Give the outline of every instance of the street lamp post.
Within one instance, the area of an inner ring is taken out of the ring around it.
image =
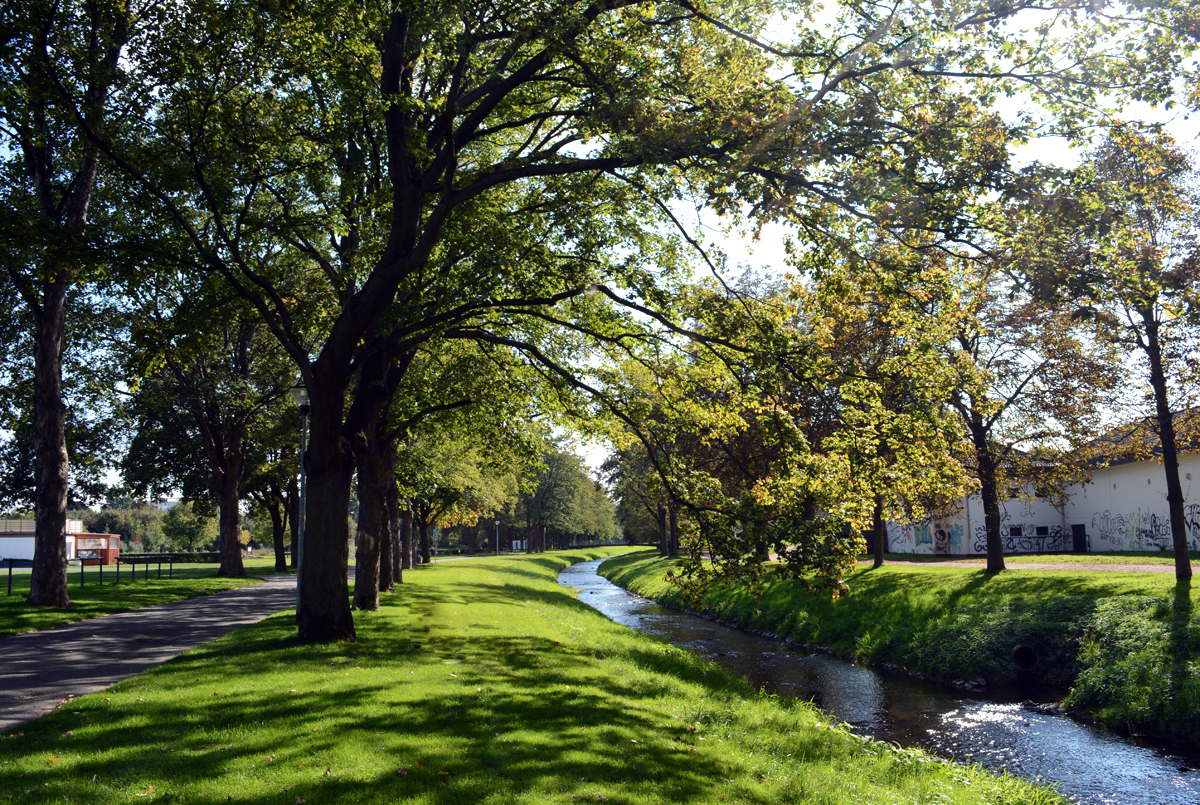
[[[296,587],[297,599],[297,620],[300,616],[301,589],[303,576],[305,536],[306,495],[306,463],[305,459],[307,435],[307,423],[308,415],[311,409],[307,388],[300,382],[289,391],[299,408],[302,418],[300,445],[300,494],[298,524],[298,529],[297,583]]]
[[[494,520],[495,528],[496,553],[498,556],[500,551],[499,546],[499,522],[501,522],[498,519]]]

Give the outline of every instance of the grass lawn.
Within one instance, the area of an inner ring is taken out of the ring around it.
[[[805,643],[823,645],[841,655],[877,663],[892,664],[945,682],[983,678],[992,683],[1020,685],[1042,697],[1067,695],[1066,704],[1124,730],[1154,734],[1188,748],[1200,747],[1200,587],[1177,587],[1173,574],[1072,570],[1010,570],[992,577],[975,568],[886,565],[876,570],[863,565],[847,579],[849,593],[838,600],[809,596],[792,583],[776,581],[759,600],[738,587],[714,587],[706,599],[707,613],[721,620]],[[654,551],[607,560],[600,572],[620,585],[651,598],[682,606],[680,594],[662,578],[674,561],[658,558]],[[1035,664],[1029,671],[1018,668],[1011,653],[1018,644],[1031,648]]]
[[[559,568],[613,552],[612,548],[440,563],[407,571],[400,591],[383,595],[380,612],[356,612],[359,641],[308,647],[295,644],[293,613],[283,613],[197,649],[109,690],[75,700],[0,743],[0,793],[18,801],[125,803],[505,803],[864,803],[1059,803],[1048,790],[854,736],[828,724],[825,717],[806,703],[762,695],[700,657],[610,623],[555,582]]]
[[[1148,552],[1121,551],[1080,554],[1069,553],[1065,554],[1010,555],[1005,557],[1006,563],[1061,564],[1110,564],[1145,565],[1160,564],[1166,566],[1174,566],[1173,554],[1160,551]],[[949,562],[974,561],[982,565],[986,562],[985,557],[956,557],[890,553],[885,555],[887,561],[919,562],[933,564]],[[1188,552],[1192,563],[1200,562],[1200,552]],[[870,561],[872,557],[864,556],[860,561]]]
[[[255,578],[243,579],[220,578],[216,576],[218,564],[177,564],[174,568],[174,578],[167,579],[167,567],[163,568],[163,578],[159,580],[157,565],[151,565],[148,581],[143,566],[139,565],[134,579],[130,581],[130,568],[122,566],[119,583],[115,567],[104,567],[104,584],[101,586],[98,566],[85,566],[83,583],[80,587],[80,568],[71,567],[68,574],[68,592],[72,606],[64,610],[28,605],[25,601],[29,588],[29,570],[15,570],[12,577],[12,595],[3,595],[8,589],[7,568],[0,578],[0,636],[43,629],[62,624],[235,588],[257,582]],[[245,563],[247,573],[261,575],[274,573],[274,559],[249,559]]]

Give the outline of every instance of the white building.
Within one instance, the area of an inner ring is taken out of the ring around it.
[[[1094,469],[1090,483],[1069,487],[1065,505],[1058,509],[1045,500],[1024,501],[1019,499],[1001,501],[1002,533],[1005,554],[1052,552],[1123,551],[1171,551],[1173,547],[1166,493],[1165,471],[1158,456],[1142,460],[1114,460],[1110,465]],[[982,501],[978,495],[962,501],[959,512],[951,517],[914,524],[888,523],[888,552],[940,555],[986,555],[986,543]],[[1185,526],[1190,550],[1200,550],[1200,455],[1180,453],[1179,475],[1184,497]]]

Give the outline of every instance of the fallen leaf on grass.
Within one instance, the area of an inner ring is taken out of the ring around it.
[[[156,790],[155,786],[149,786],[136,796],[142,797],[151,796],[154,792]]]
[[[60,760],[60,756],[55,756],[48,758],[47,762],[50,763],[56,762],[56,761]]]

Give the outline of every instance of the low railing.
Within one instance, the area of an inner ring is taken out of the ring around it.
[[[173,565],[178,562],[182,564],[193,563],[210,563],[219,562],[220,552],[212,551],[210,552],[197,552],[123,554],[118,557],[118,575],[121,563],[129,565],[131,570],[130,581],[135,580],[136,574],[136,566],[140,564],[145,566],[144,579],[149,579],[150,564],[157,564],[157,577],[161,579],[163,563],[166,562],[168,566],[168,578],[173,578]]]

